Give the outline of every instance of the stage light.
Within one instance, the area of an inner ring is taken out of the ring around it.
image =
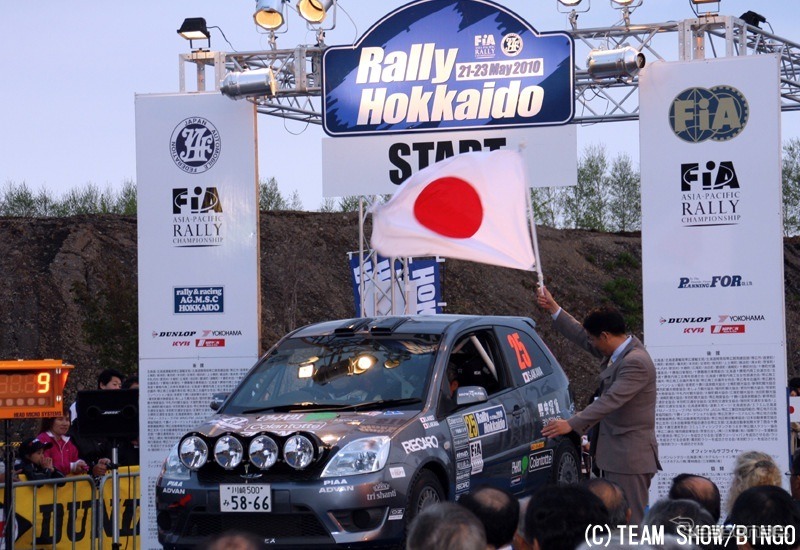
[[[587,68],[590,75],[594,80],[599,80],[612,78],[621,80],[630,79],[637,75],[640,69],[644,67],[645,63],[645,56],[641,52],[630,46],[626,46],[621,48],[610,50],[592,50],[587,59]]]
[[[719,0],[691,0],[692,4],[696,5],[714,3],[718,3],[721,1]]]
[[[628,7],[636,7],[641,6],[642,0],[611,0],[613,8],[619,6],[623,8]],[[621,8],[616,8],[619,9]]]
[[[766,22],[766,18],[763,16],[753,11],[747,11],[739,17],[749,25],[754,26],[760,28],[760,24]]]
[[[176,32],[184,38],[190,41],[190,48],[193,48],[193,40],[197,40],[206,39],[208,42],[208,46],[210,49],[210,32],[207,27],[206,20],[200,16],[199,18],[185,18],[181,26]]]
[[[275,96],[277,92],[278,84],[273,72],[272,68],[261,69],[242,71],[231,71],[224,78],[220,87],[220,91],[224,94],[233,99],[238,99],[246,97],[261,96]]]
[[[283,25],[285,20],[283,13],[283,0],[257,0],[256,5],[256,9],[253,15],[254,21],[258,26],[267,30],[273,30],[277,29]]]
[[[297,11],[306,21],[312,24],[319,24],[325,19],[328,9],[334,4],[334,0],[298,0],[297,5]]]
[[[576,6],[581,3],[582,0],[558,0],[559,3],[563,5],[568,7],[572,7]]]

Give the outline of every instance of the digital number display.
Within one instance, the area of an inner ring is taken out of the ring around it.
[[[0,361],[0,419],[27,418],[58,416],[63,415],[63,391],[69,372],[74,367],[57,360],[28,360],[24,361]]]

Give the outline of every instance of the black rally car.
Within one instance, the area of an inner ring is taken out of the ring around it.
[[[578,438],[574,433],[554,441],[542,437],[541,428],[551,419],[571,416],[575,409],[564,372],[534,330],[534,322],[527,318],[438,315],[434,316],[365,318],[327,322],[308,326],[287,335],[261,359],[223,403],[211,404],[218,412],[182,438],[165,463],[156,487],[158,538],[165,548],[190,548],[206,537],[235,528],[256,533],[271,545],[294,547],[318,546],[369,547],[402,543],[408,524],[423,507],[441,500],[453,500],[481,484],[503,487],[524,498],[546,482],[576,482],[580,475]]]

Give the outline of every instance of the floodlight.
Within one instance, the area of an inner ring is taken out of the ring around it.
[[[753,11],[747,11],[740,16],[740,20],[741,19],[750,26],[754,26],[760,28],[760,23],[765,23],[767,18]]]
[[[297,5],[297,11],[306,21],[312,24],[319,24],[325,19],[328,9],[334,4],[334,0],[298,0]]]
[[[230,71],[223,80],[220,89],[222,93],[233,99],[238,99],[246,97],[261,96],[276,96],[278,84],[271,67],[262,69],[239,71]]]
[[[581,3],[582,0],[558,0],[559,3],[563,5],[568,7],[572,7],[576,6]]]
[[[254,21],[258,26],[267,30],[276,30],[284,24],[283,5],[283,0],[257,0],[256,5],[256,9],[253,15]]]
[[[612,78],[620,80],[631,79],[638,74],[639,70],[645,65],[645,56],[641,52],[630,46],[626,46],[621,48],[610,50],[592,50],[587,59],[587,68],[590,75],[594,80],[599,80]]]
[[[719,0],[691,0],[692,4],[696,5],[712,3],[718,3],[721,1]]]
[[[207,27],[206,20],[201,17],[196,18],[185,18],[181,26],[176,32],[184,38],[190,41],[190,47],[194,48],[192,42],[194,40],[206,39],[208,42],[208,46],[210,49],[210,32]]]

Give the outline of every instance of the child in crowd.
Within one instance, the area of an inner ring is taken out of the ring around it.
[[[79,458],[79,450],[67,433],[70,428],[70,420],[68,416],[57,416],[59,417],[44,418],[41,423],[41,433],[36,437],[39,441],[53,445],[44,451],[44,456],[52,459],[54,467],[64,475],[82,475],[87,473],[89,468],[86,462]]]
[[[64,478],[63,474],[53,467],[53,462],[52,458],[44,456],[44,451],[51,447],[53,443],[45,443],[35,438],[28,438],[22,442],[19,449],[20,463],[19,467],[28,481]]]

